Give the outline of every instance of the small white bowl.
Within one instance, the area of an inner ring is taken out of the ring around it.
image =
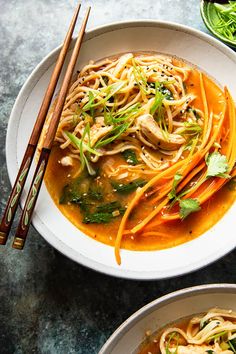
[[[192,241],[173,248],[159,251],[138,252],[121,250],[122,266],[116,265],[113,248],[98,242],[82,233],[67,219],[63,215],[54,204],[43,184],[32,221],[34,226],[39,232],[53,247],[73,260],[95,270],[115,276],[136,279],[161,279],[186,273],[200,268],[221,257],[234,248],[236,244],[236,239],[234,229],[236,210],[235,204],[220,222],[203,235]],[[154,51],[180,57],[196,65],[218,81],[222,85],[227,85],[233,95],[236,95],[236,54],[224,45],[211,37],[194,29],[172,23],[152,21],[133,21],[108,25],[89,31],[85,36],[78,64],[78,69],[91,59],[96,60],[119,53],[131,51]],[[6,146],[7,165],[10,179],[12,184],[17,173],[22,156],[47,85],[60,48],[57,48],[40,63],[29,77],[19,94],[12,111],[8,127]],[[29,187],[28,181],[23,196],[24,201]]]
[[[98,354],[133,354],[137,353],[137,349],[144,340],[146,331],[153,333],[164,326],[183,318],[203,312],[204,312],[214,307],[219,307],[225,309],[231,309],[236,311],[236,285],[230,284],[213,284],[211,285],[205,285],[188,288],[174,292],[153,301],[139,310],[130,317],[115,331],[107,341]]]

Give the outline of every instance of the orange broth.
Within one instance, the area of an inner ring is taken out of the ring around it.
[[[230,191],[226,184],[222,189],[215,194],[212,198],[202,205],[201,210],[190,215],[182,221],[178,220],[164,223],[158,226],[158,232],[164,232],[167,236],[148,236],[134,235],[136,236],[124,235],[122,242],[122,248],[133,250],[154,250],[172,247],[191,240],[201,235],[219,221],[235,201],[236,191]],[[55,145],[52,150],[45,177],[45,182],[48,190],[55,203],[59,209],[75,226],[86,234],[95,239],[106,244],[113,246],[121,219],[121,216],[114,218],[110,223],[94,224],[84,224],[82,221],[83,217],[79,206],[75,204],[60,204],[59,200],[64,186],[70,182],[78,169],[78,161],[71,167],[63,167],[59,162],[63,156],[67,156],[68,152],[61,150],[59,146]],[[219,114],[223,109],[223,92],[211,79],[205,76],[204,81],[209,110],[212,110],[215,114]],[[127,205],[133,197],[135,192],[125,195],[118,195],[118,193],[112,192],[109,179],[101,175],[99,178],[99,183],[102,187],[103,191],[107,195],[106,202],[117,200],[123,205]],[[198,70],[193,69],[186,82],[187,93],[194,93],[197,97],[193,103],[194,107],[203,110],[201,99],[199,76]],[[128,223],[129,229],[136,225],[146,215],[154,209],[142,200],[138,207],[134,210]],[[121,155],[113,155],[112,157],[108,156],[102,157],[98,163],[100,169],[109,160],[113,167],[126,163]],[[142,177],[148,182],[147,174]],[[176,65],[177,60],[174,59]]]

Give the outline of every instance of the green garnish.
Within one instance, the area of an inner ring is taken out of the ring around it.
[[[96,208],[97,212],[104,212],[111,213],[119,209],[120,215],[123,215],[125,210],[118,201],[113,201],[113,202],[102,204],[101,204]]]
[[[140,91],[142,91],[143,94],[147,94],[147,79],[145,73],[144,73],[142,68],[136,64],[134,57],[132,60],[133,70],[133,72],[136,83],[139,87]]]
[[[112,106],[112,110],[111,111],[108,107],[104,106],[104,110],[103,112],[106,125],[113,125],[119,123],[121,123],[134,118],[141,111],[141,107],[140,103],[137,103],[132,105],[126,109],[122,109],[114,113],[114,109],[115,105]]]
[[[84,111],[91,110],[91,109],[100,105],[103,105],[122,88],[125,84],[125,82],[116,82],[116,83],[101,89],[102,90],[98,91],[96,95],[90,95],[89,100],[83,107],[83,109]],[[100,93],[105,93],[106,95],[106,97],[102,99],[95,103],[96,102],[94,102],[96,98]]]
[[[89,152],[95,155],[100,156],[101,156],[101,152],[100,154],[96,149],[91,148],[90,144],[86,144],[83,140],[84,139],[83,137],[80,139],[76,136],[73,134],[69,132],[65,132],[67,136],[71,141],[77,148],[80,148],[81,145]]]
[[[155,99],[153,104],[150,110],[150,114],[154,115],[156,111],[158,115],[159,116],[163,114],[163,108],[162,106],[163,100],[165,97],[161,91],[160,88],[161,86],[159,82],[155,82]]]
[[[141,108],[141,107],[140,103],[135,103],[126,109],[122,109],[117,112],[113,115],[113,123],[117,123],[125,121],[128,119],[133,118],[136,114],[140,112]]]
[[[211,20],[211,24],[212,28],[222,36],[231,41],[236,41],[236,1],[228,1],[228,3],[224,5],[223,4],[215,3],[213,4],[215,9],[216,14],[215,18],[219,17],[218,18],[218,21],[214,23]]]
[[[139,164],[139,162],[136,155],[134,150],[128,149],[123,152],[122,151],[122,155],[128,164],[135,166],[135,165]]]
[[[185,135],[193,135],[198,134],[202,132],[202,130],[201,126],[197,123],[188,122],[184,122],[184,126],[178,133],[178,134]]]
[[[219,338],[223,336],[227,333],[227,331],[223,331],[219,333],[218,333],[207,338],[208,341],[211,341]]]
[[[93,155],[101,156],[101,154],[97,151],[91,147],[90,138],[90,126],[88,122],[87,124],[82,135],[81,139],[80,139],[71,133],[69,132],[65,132],[68,137],[74,145],[76,147],[79,149],[80,153],[81,170],[82,172],[85,166],[86,166],[88,171],[90,175],[95,175],[96,173],[89,161],[84,151],[84,147],[89,153],[95,154]],[[88,137],[88,143],[85,143],[84,141],[86,134]]]
[[[177,172],[174,176],[173,185],[172,184],[172,189],[169,193],[168,195],[169,199],[177,198],[176,197],[176,188],[178,184],[182,177],[182,175],[181,174]]]
[[[200,330],[204,328],[209,322],[210,321],[206,320],[203,318],[200,322],[200,326],[199,324]]]
[[[188,215],[194,212],[196,212],[200,210],[201,208],[199,203],[197,199],[187,198],[189,199],[183,199],[179,201],[180,211],[180,215],[181,219],[185,219]]]
[[[83,219],[82,222],[86,224],[91,223],[99,223],[97,224],[104,223],[108,223],[112,220],[113,216],[109,213],[94,213],[92,214],[86,214]]]
[[[114,201],[112,202],[98,205],[95,210],[95,212],[87,212],[85,216],[84,215],[83,223],[109,223],[112,219],[116,217],[124,214],[125,210],[118,201]],[[113,212],[116,212],[117,210],[117,215]]]
[[[119,216],[124,214],[125,209],[119,201],[115,201],[104,203],[105,196],[101,188],[96,183],[93,178],[84,173],[69,184],[64,187],[62,191],[62,194],[59,200],[60,204],[71,204],[78,205],[82,214],[84,215],[82,223],[107,223],[111,221],[115,218]]]
[[[236,338],[234,338],[232,339],[227,342],[232,350],[233,350],[234,353],[236,353]]]
[[[160,88],[161,93],[164,95],[166,100],[172,100],[174,99],[173,94],[170,90],[163,85],[163,83],[161,83]],[[167,83],[170,84],[170,82]]]
[[[154,117],[158,123],[162,133],[163,137],[167,140],[168,134],[168,130],[166,125],[164,113],[163,100],[165,99],[165,95],[161,92],[161,83],[157,82],[155,82],[155,97],[154,102],[150,110],[150,114],[154,116]],[[156,119],[155,117],[156,114]]]
[[[210,154],[209,154],[207,158],[206,159],[206,163],[208,167],[207,172],[207,176],[205,177],[215,177],[213,176],[224,178],[230,178],[230,176],[226,173],[229,171],[229,167],[228,162],[226,156],[218,152],[214,152]]]
[[[126,184],[113,181],[111,183],[112,186],[117,193],[126,194],[128,194],[134,191],[139,187],[143,187],[146,183],[146,181],[139,179],[138,179]]]
[[[169,336],[168,341],[165,348],[166,352],[166,354],[177,354],[178,352],[178,346],[179,338],[179,334],[175,332],[174,332]],[[171,341],[176,337],[176,343],[177,341],[175,351],[173,352],[169,350],[170,348]]]
[[[127,122],[113,128],[106,136],[102,138],[95,144],[95,148],[99,148],[108,144],[119,138],[128,128],[131,124],[131,122]]]

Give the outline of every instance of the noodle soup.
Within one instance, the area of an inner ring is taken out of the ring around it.
[[[115,247],[116,260],[121,263],[120,248],[135,250],[151,250],[172,247],[197,237],[214,225],[224,214],[235,200],[235,170],[236,148],[233,142],[235,138],[235,110],[233,101],[227,89],[223,91],[207,76],[180,60],[160,55],[128,53],[117,58],[106,59],[98,63],[90,63],[79,72],[76,80],[72,85],[65,104],[45,178],[46,185],[57,206],[72,223],[88,235],[99,241]],[[39,144],[39,149],[45,136],[50,114]]]
[[[228,310],[213,308],[206,313],[189,318],[180,320],[176,323],[167,326],[162,330],[155,333],[147,337],[138,350],[136,354],[169,354],[173,353],[180,354],[205,354],[207,353],[216,354],[220,353],[225,354],[231,354],[236,352],[236,313],[231,310]]]

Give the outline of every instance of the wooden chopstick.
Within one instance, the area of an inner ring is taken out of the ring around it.
[[[0,244],[5,246],[10,230],[19,202],[32,161],[42,129],[44,123],[46,118],[53,95],[62,69],[65,59],[67,53],[71,42],[72,36],[78,16],[81,4],[79,3],[75,11],[72,19],[61,50],[59,55],[43,100],[34,126],[26,149],[20,167],[19,171],[15,180],[14,185],[11,191],[10,196],[8,201],[1,221],[0,228]]]
[[[25,204],[21,216],[15,236],[13,242],[12,247],[18,249],[22,250],[24,246],[30,224],[31,219],[34,208],[40,189],[45,172],[52,146],[55,136],[69,87],[73,73],[77,60],[81,46],[83,37],[88,19],[90,11],[90,6],[86,13],[70,59],[66,72],[51,119],[47,133],[39,159]]]

